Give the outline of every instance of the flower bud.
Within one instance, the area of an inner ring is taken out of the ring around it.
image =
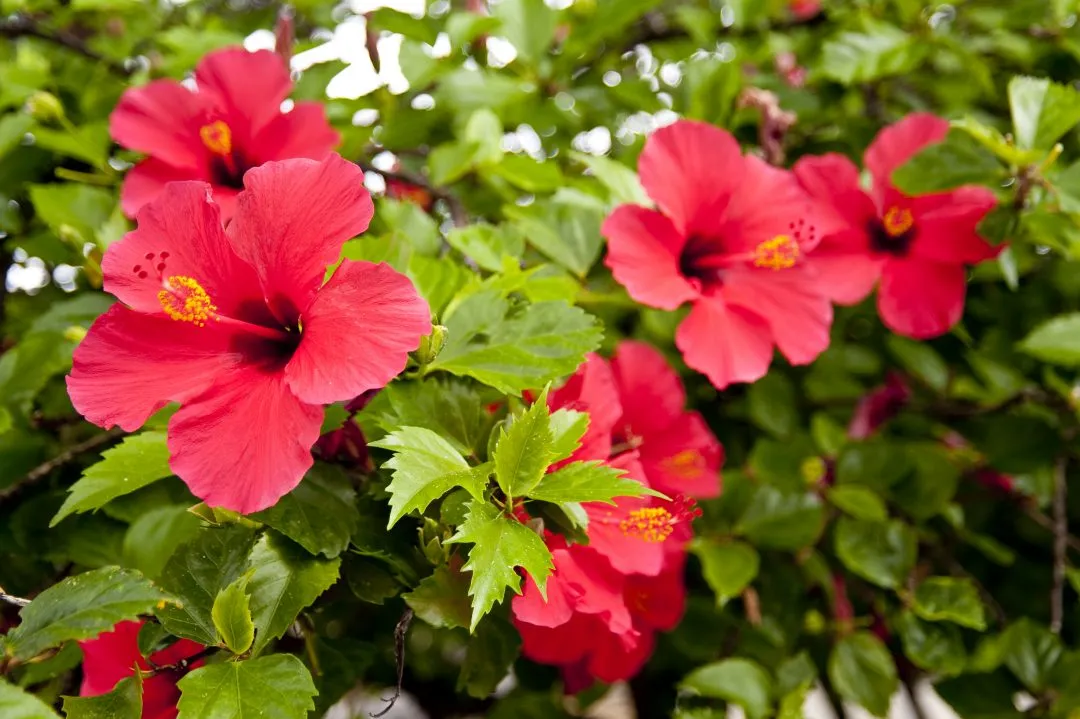
[[[51,93],[43,91],[39,91],[32,94],[26,101],[26,111],[36,120],[43,123],[55,123],[65,118],[64,109],[59,99]]]
[[[442,325],[433,325],[431,333],[421,339],[418,349],[414,352],[414,356],[417,362],[421,365],[427,365],[432,363],[437,357],[445,345],[447,338],[447,328]]]
[[[86,329],[77,325],[73,325],[66,328],[63,332],[63,337],[70,342],[77,343],[81,342],[85,337],[87,333]]]

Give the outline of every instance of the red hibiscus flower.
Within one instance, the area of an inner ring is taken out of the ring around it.
[[[815,197],[832,205],[847,227],[824,235],[814,254],[815,263],[834,302],[853,305],[866,297],[880,278],[878,309],[884,324],[894,332],[921,340],[946,333],[962,316],[966,287],[965,266],[994,257],[998,252],[976,233],[976,225],[997,204],[992,191],[978,187],[965,187],[949,192],[907,196],[891,185],[891,173],[922,149],[945,138],[949,122],[931,115],[917,112],[882,130],[867,150],[863,162],[872,175],[873,187],[869,194],[860,188],[858,167],[839,154],[801,158],[793,169],[801,184]]]
[[[804,21],[809,20],[817,16],[822,10],[822,4],[821,0],[789,0],[788,4],[788,8],[793,17],[798,21]]]
[[[429,309],[407,278],[384,264],[343,261],[324,285],[326,269],[338,259],[343,242],[365,230],[374,211],[359,168],[334,154],[323,161],[299,159],[268,163],[247,173],[234,218],[226,233],[208,185],[198,182],[173,183],[140,213],[138,229],[109,247],[102,264],[105,289],[121,300],[95,322],[76,352],[67,387],[75,408],[94,424],[133,431],[170,401],[182,404],[169,423],[170,466],[195,494],[209,504],[247,513],[266,508],[298,484],[312,463],[311,448],[319,436],[324,404],[349,399],[383,385],[400,372],[430,326]]]
[[[268,50],[250,53],[239,46],[211,52],[199,63],[194,74],[197,90],[171,80],[157,80],[125,92],[110,118],[110,134],[121,145],[150,155],[126,175],[121,194],[122,209],[130,217],[135,217],[139,209],[159,195],[169,181],[200,180],[210,183],[224,219],[232,217],[245,171],[269,161],[293,158],[323,159],[341,139],[328,123],[322,103],[298,102],[286,113],[280,108],[293,87],[284,59]]]
[[[148,673],[154,667],[174,666],[183,660],[189,659],[203,650],[203,646],[191,640],[181,639],[168,647],[151,655],[148,662],[140,653],[137,640],[143,621],[127,621],[116,624],[112,631],[104,633],[91,640],[79,642],[83,655],[83,678],[79,696],[95,696],[111,692],[122,679],[135,675],[136,668]],[[176,685],[185,672],[177,669],[164,669],[142,679],[143,702],[142,719],[175,719],[178,713],[177,704],[181,694]],[[198,667],[201,662],[194,662],[190,668]]]
[[[834,220],[829,212],[822,213],[789,173],[769,166],[757,157],[743,156],[735,139],[723,130],[700,122],[681,121],[657,131],[648,139],[639,161],[640,180],[659,210],[630,205],[619,206],[605,221],[602,232],[609,241],[607,263],[616,278],[639,303],[670,311],[689,301],[693,308],[676,333],[676,343],[689,366],[704,373],[718,389],[735,382],[751,382],[766,374],[776,346],[794,364],[808,364],[828,346],[832,307],[806,255],[832,227],[821,222]]]
[[[863,396],[858,402],[848,428],[848,436],[854,439],[865,439],[875,433],[880,426],[891,419],[907,405],[911,398],[911,390],[904,378],[899,374],[891,372],[886,376],[884,385]]]

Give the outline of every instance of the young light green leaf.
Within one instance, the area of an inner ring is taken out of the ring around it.
[[[508,499],[529,494],[541,481],[552,459],[552,437],[546,389],[529,408],[514,418],[508,429],[504,426],[500,430],[493,456],[496,480]]]
[[[875,716],[883,717],[887,715],[891,699],[898,687],[896,667],[888,650],[876,636],[866,631],[860,631],[842,638],[835,644],[828,661],[828,675],[840,696],[863,707]]]
[[[119,445],[104,452],[101,461],[85,470],[82,477],[69,488],[69,493],[60,509],[49,525],[54,526],[66,517],[74,513],[98,509],[119,496],[126,495],[172,474],[168,461],[169,456],[165,432],[151,431],[126,437]]]
[[[701,560],[703,576],[716,595],[717,606],[722,608],[727,602],[736,597],[757,577],[760,566],[760,558],[758,552],[750,545],[739,541],[717,542],[701,539],[692,543],[690,549]]]
[[[63,709],[67,719],[141,719],[143,707],[142,680],[137,674],[119,681],[112,691],[101,695],[80,697],[63,696]],[[8,714],[0,714],[6,718]]]
[[[356,493],[342,469],[318,462],[294,490],[280,499],[274,506],[250,516],[287,536],[313,554],[321,554],[332,558],[344,551],[360,519],[356,504]]]
[[[247,586],[252,616],[257,632],[251,651],[256,656],[273,640],[281,637],[303,609],[309,606],[338,580],[341,562],[340,557],[331,560],[311,556],[293,542],[271,532],[264,535],[252,549],[249,564],[251,578]]]
[[[948,621],[981,631],[986,629],[985,610],[977,588],[970,579],[949,577],[929,577],[918,586],[915,592],[914,612],[920,617],[928,621]]]
[[[213,621],[221,640],[232,653],[237,655],[242,654],[250,648],[254,640],[255,627],[253,623],[249,597],[246,590],[249,579],[248,574],[240,577],[219,592],[214,602],[211,614]]]
[[[588,413],[565,409],[560,409],[550,414],[550,429],[552,436],[552,452],[551,463],[557,462],[568,458],[578,449],[590,423],[590,418]]]
[[[513,569],[520,566],[525,569],[543,592],[546,587],[546,581],[553,568],[551,553],[537,534],[516,520],[505,516],[495,506],[477,499],[471,505],[467,519],[447,543],[469,543],[474,545],[462,570],[473,572],[468,594],[474,598],[469,631],[474,631],[481,617],[488,613],[496,602],[501,602],[508,587],[520,594],[521,579]]]
[[[141,614],[149,614],[172,599],[152,584],[141,574],[133,570],[116,567],[106,567],[67,578],[41,593],[20,612],[20,624],[8,633],[6,651],[21,662],[30,659],[47,649],[69,640],[87,639],[109,630],[118,622],[134,618]]]
[[[579,277],[585,277],[599,256],[603,243],[600,231],[607,209],[606,205],[594,197],[576,190],[564,188],[549,199],[536,202],[526,207],[507,205],[503,211],[529,242],[541,252]]]
[[[263,719],[306,719],[315,706],[313,699],[317,692],[309,671],[298,658],[290,654],[276,654],[246,661],[211,664],[192,671],[177,683],[182,695],[178,701],[179,716],[183,719],[247,719],[254,716]]]
[[[423,512],[429,504],[454,487],[462,487],[477,499],[481,497],[492,467],[487,464],[472,468],[451,444],[431,430],[420,427],[402,427],[371,445],[394,451],[395,455],[383,465],[393,470],[393,479],[386,489],[390,494],[391,511],[388,529],[412,510]]]
[[[827,494],[829,501],[835,506],[847,514],[857,519],[876,522],[884,522],[888,517],[888,512],[884,501],[871,489],[863,485],[848,484],[831,487]]]
[[[524,241],[520,234],[508,225],[493,226],[485,223],[479,223],[465,227],[452,229],[447,236],[447,241],[452,247],[473,260],[483,269],[494,272],[501,271],[504,257],[519,258],[524,251]]]
[[[535,63],[546,56],[546,52],[555,34],[558,17],[557,13],[542,0],[505,0],[494,7],[494,13],[502,22],[501,32],[513,45],[524,60],[530,63]]]
[[[545,476],[540,483],[526,494],[529,498],[555,503],[596,501],[612,504],[614,499],[620,497],[635,497],[660,494],[635,480],[624,477],[626,471],[608,465],[599,461],[582,461],[571,463]]]
[[[704,697],[720,699],[734,703],[743,708],[748,719],[763,719],[768,716],[771,705],[772,682],[768,673],[757,663],[747,659],[735,658],[713,663],[696,669],[682,680],[680,687],[694,692]]]
[[[469,581],[465,574],[444,565],[438,567],[412,591],[402,596],[404,600],[420,619],[435,627],[448,628],[467,628],[470,623],[470,615],[471,611],[468,592]]]
[[[1008,92],[1017,146],[1023,149],[1037,148],[1049,150],[1058,139],[1080,122],[1080,93],[1071,87],[1054,83],[1047,79],[1018,76],[1009,81]]]
[[[612,201],[616,203],[634,204],[647,207],[652,207],[652,201],[645,192],[636,173],[632,169],[617,161],[603,156],[596,156],[572,151],[571,157],[587,166],[589,170],[609,191]]]
[[[1071,313],[1056,317],[1040,325],[1025,338],[1019,345],[1020,350],[1041,360],[1065,366],[1080,366],[1080,313]]]
[[[5,681],[0,678],[0,715],[6,719],[61,719],[50,707],[37,697]]]

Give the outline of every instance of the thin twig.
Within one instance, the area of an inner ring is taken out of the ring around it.
[[[124,64],[106,57],[88,47],[82,38],[66,30],[52,30],[44,28],[33,18],[24,14],[17,14],[5,20],[0,20],[0,37],[14,38],[21,37],[35,37],[64,47],[88,59],[101,63],[113,73],[125,79],[133,73]]]
[[[216,646],[207,646],[195,654],[171,664],[165,665],[160,665],[150,664],[151,675],[155,675],[162,672],[169,671],[176,671],[185,672],[189,670],[193,664],[209,656],[220,649]]]
[[[389,171],[378,169],[368,162],[358,160],[357,164],[366,172],[371,172],[379,174],[386,178],[413,185],[421,188],[430,193],[433,197],[446,203],[455,226],[462,227],[469,224],[468,214],[460,200],[455,195],[444,188],[435,186],[423,175],[403,169]]]
[[[1053,517],[1054,521],[1053,564],[1053,583],[1050,601],[1051,607],[1050,630],[1056,634],[1060,634],[1062,628],[1064,613],[1064,602],[1063,602],[1068,539],[1068,528],[1066,508],[1067,493],[1066,484],[1066,473],[1067,467],[1065,458],[1059,458],[1055,466],[1054,474]]]
[[[1052,532],[1055,532],[1055,521],[1044,513],[1033,507],[1030,507],[1025,510],[1026,515],[1042,527]],[[1066,533],[1066,546],[1076,552],[1080,553],[1080,538],[1070,534]]]
[[[30,604],[31,600],[7,594],[0,591],[0,602],[6,603],[18,607],[24,607]]]
[[[68,463],[80,456],[108,443],[123,433],[119,426],[111,429],[72,446],[55,457],[39,465],[22,478],[10,486],[0,491],[0,502],[20,491],[26,487],[46,477],[55,470]]]
[[[405,651],[405,638],[414,614],[412,608],[406,608],[396,626],[394,635],[395,643],[395,654],[397,673],[397,681],[394,694],[391,698],[382,700],[388,703],[386,707],[379,712],[369,714],[374,719],[384,716],[391,710],[401,694],[403,678]]]

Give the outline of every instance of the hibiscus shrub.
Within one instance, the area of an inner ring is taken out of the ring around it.
[[[813,691],[842,716],[855,705],[883,717],[898,694],[920,703],[933,691],[962,718],[1080,715],[1079,502],[1067,482],[1080,474],[1080,91],[1080,26],[1072,0],[966,0],[950,5],[904,0],[495,0],[321,3],[0,0],[0,552],[0,719],[222,719],[376,715],[442,717],[719,717],[735,705],[750,719],[798,717]]]

